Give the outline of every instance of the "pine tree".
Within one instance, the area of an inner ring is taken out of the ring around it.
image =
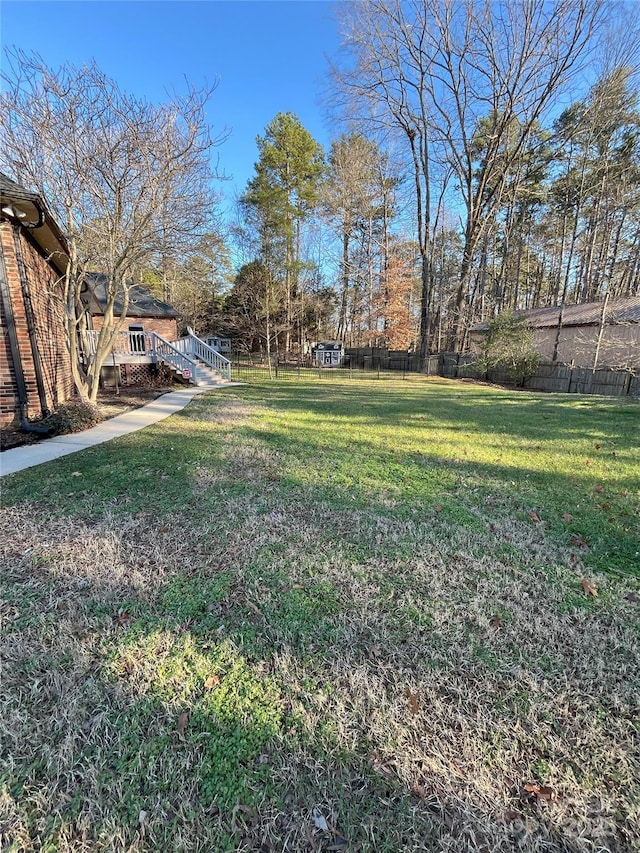
[[[300,288],[300,237],[302,224],[313,212],[317,204],[319,188],[324,170],[324,153],[322,148],[302,125],[297,117],[291,113],[278,113],[265,130],[265,135],[257,138],[259,159],[255,166],[255,175],[249,182],[242,201],[246,214],[260,234],[261,260],[270,270],[275,279],[283,279],[286,318],[284,332],[284,352],[290,351],[296,310],[303,312],[303,294]]]

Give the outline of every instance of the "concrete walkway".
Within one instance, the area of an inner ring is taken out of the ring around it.
[[[221,383],[198,386],[191,386],[172,391],[139,408],[105,421],[97,426],[82,432],[42,440],[34,444],[16,448],[0,453],[0,477],[14,473],[108,441],[114,438],[134,432],[160,421],[181,410],[198,394],[239,383]]]

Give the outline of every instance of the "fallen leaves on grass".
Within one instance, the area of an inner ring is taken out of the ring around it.
[[[314,810],[312,813],[312,821],[316,829],[324,832],[328,831],[328,824],[326,819],[322,813],[318,810]]]
[[[528,510],[527,514],[533,521],[537,523],[541,522],[541,518],[535,510]]]
[[[516,811],[512,810],[507,810],[504,812],[503,819],[508,823],[513,823],[517,821],[521,821],[522,817],[520,813]]]
[[[564,513],[562,517],[563,522],[568,523],[572,521],[573,520],[573,516],[569,513]]]
[[[204,685],[205,689],[212,689],[220,683],[220,677],[217,675],[212,675],[206,679]]]
[[[116,626],[121,626],[127,621],[129,617],[129,613],[128,609],[120,609],[117,614],[113,618]]]
[[[420,697],[418,692],[413,692],[408,686],[406,689],[406,694],[408,701],[408,706],[410,711],[413,715],[417,715],[420,710],[420,704],[419,699]]]
[[[499,614],[495,614],[490,621],[490,626],[496,630],[500,628],[502,623],[502,616]]]
[[[254,603],[247,599],[246,604],[254,613],[262,618],[264,618],[264,616],[261,610]]]
[[[528,793],[533,794],[540,799],[550,802],[558,798],[556,793],[550,786],[542,786],[532,783],[528,783],[524,785],[524,790]]]
[[[581,583],[585,596],[589,596],[590,595],[594,597],[598,597],[598,591],[591,581],[587,579],[582,579]]]
[[[578,547],[585,548],[589,548],[588,542],[585,537],[581,534],[576,533],[572,533],[570,538],[571,538],[571,543]]]
[[[189,720],[189,716],[187,712],[182,712],[179,717],[179,718],[176,730],[179,736],[184,736]]]

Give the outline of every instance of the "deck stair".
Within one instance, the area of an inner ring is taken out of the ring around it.
[[[209,384],[218,384],[231,380],[231,362],[216,350],[209,346],[192,332],[190,330],[187,335],[172,343],[172,346],[193,362],[195,366],[193,377],[194,384],[198,385]]]
[[[162,363],[171,368],[177,375],[193,384],[201,386],[222,384],[231,380],[231,362],[216,350],[208,345],[189,330],[187,335],[175,341],[169,341],[156,332],[137,331],[121,332],[117,335],[111,356],[113,364]],[[99,332],[91,330],[86,334],[90,354],[95,354]]]

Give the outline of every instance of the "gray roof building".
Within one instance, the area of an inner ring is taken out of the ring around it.
[[[129,290],[129,302],[127,310],[127,316],[142,318],[176,318],[180,316],[179,312],[167,303],[156,297],[140,285],[131,284]],[[87,283],[87,300],[88,310],[93,314],[103,314],[107,303],[107,275],[100,273],[92,273],[86,277]],[[114,315],[119,315],[122,310],[122,296],[118,296],[114,308]]]

